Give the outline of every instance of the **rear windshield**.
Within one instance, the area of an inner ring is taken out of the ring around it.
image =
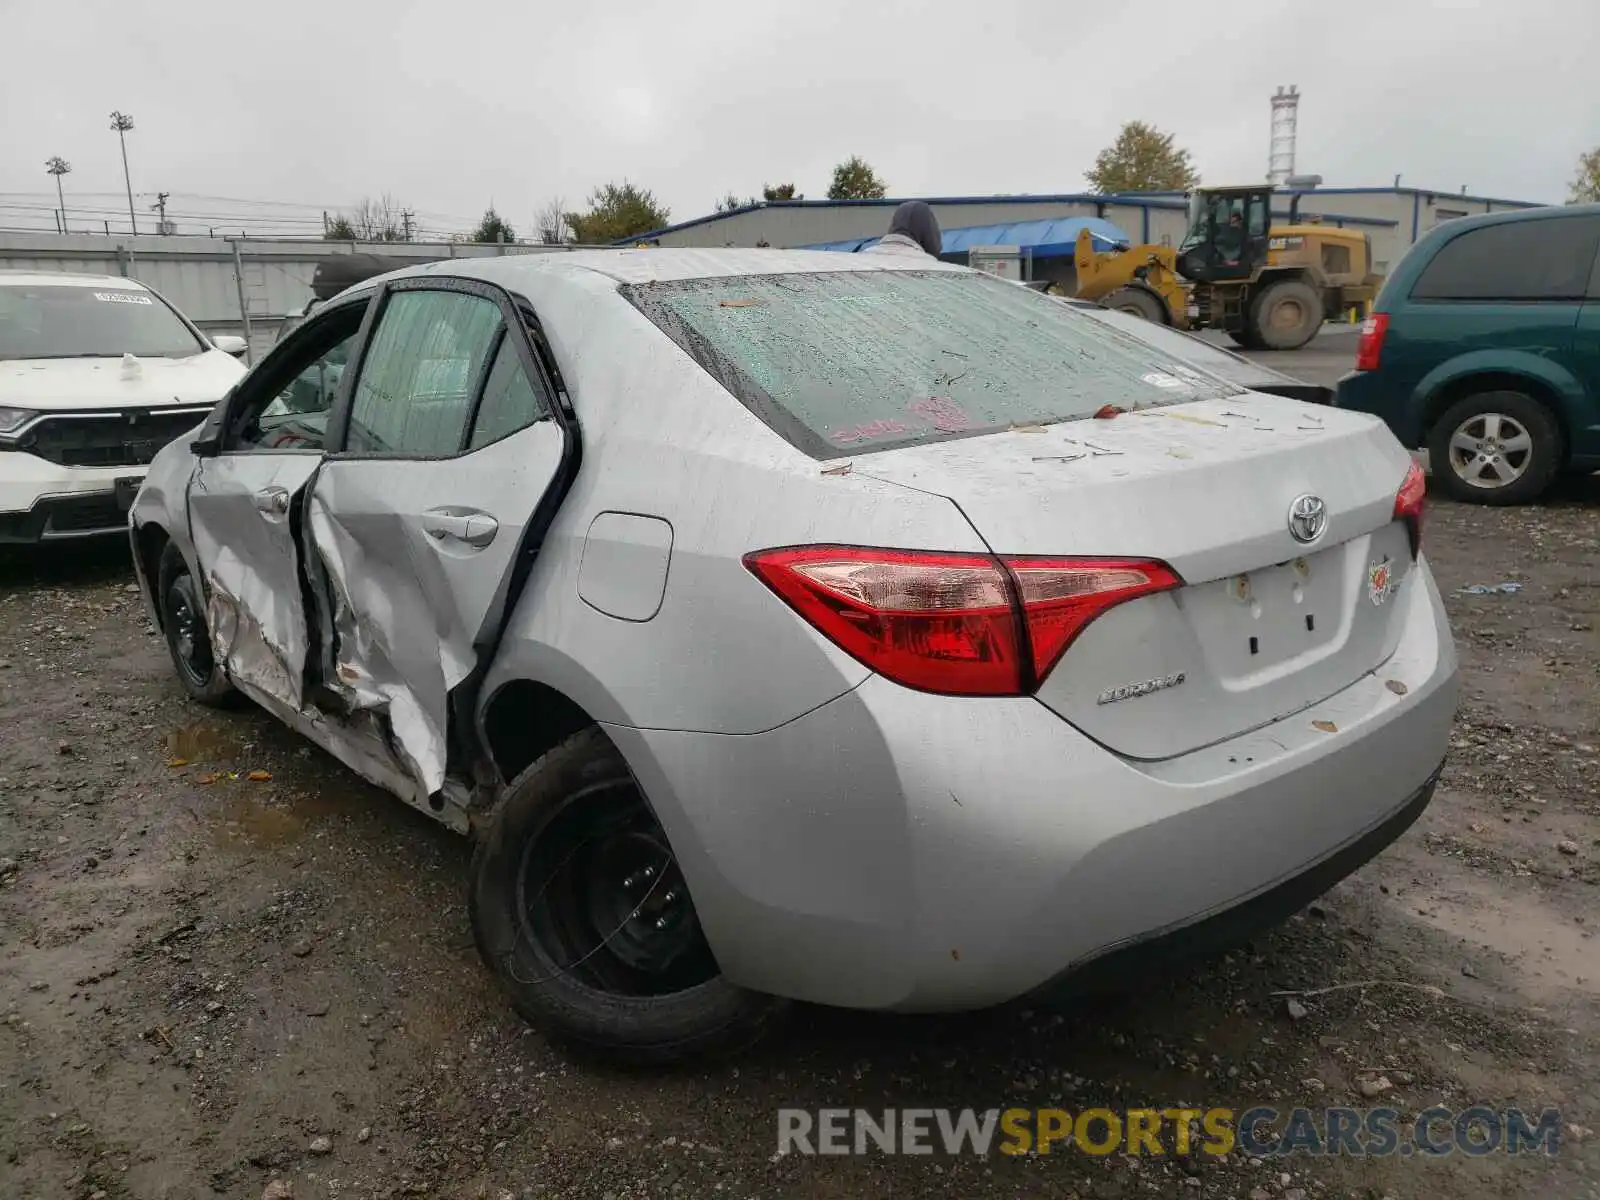
[[[1087,418],[1108,404],[1129,410],[1236,394],[1240,389],[1028,288],[978,273],[872,271],[736,277],[630,285],[622,293],[737,398],[792,445],[817,458],[886,449],[1006,429]]]
[[[163,300],[147,291],[108,283],[103,286],[41,285],[0,285],[0,359],[55,359],[89,357],[118,357],[130,353],[140,357],[185,357],[201,353],[205,348]]]

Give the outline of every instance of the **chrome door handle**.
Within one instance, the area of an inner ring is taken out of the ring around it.
[[[258,490],[254,496],[255,505],[260,512],[268,516],[281,517],[288,513],[290,505],[290,492],[284,488],[274,486]]]
[[[462,543],[475,548],[484,548],[492,543],[498,531],[498,522],[489,514],[434,511],[424,514],[424,530],[436,540],[449,540]]]

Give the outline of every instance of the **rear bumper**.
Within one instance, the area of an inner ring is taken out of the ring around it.
[[[1432,799],[1442,766],[1396,811],[1304,871],[1220,912],[1130,941],[1077,964],[1035,990],[1030,997],[1044,1004],[1109,989],[1118,989],[1181,963],[1201,959],[1241,944],[1278,925],[1364,865],[1403,834],[1418,819]]]
[[[1420,414],[1412,410],[1409,391],[1398,392],[1392,383],[1387,383],[1382,369],[1375,371],[1351,371],[1340,378],[1335,387],[1331,402],[1334,407],[1370,414],[1382,420],[1406,449],[1420,449],[1425,432],[1421,427]]]
[[[1456,699],[1456,659],[1438,594],[1424,563],[1408,574],[1396,602],[1409,606],[1401,645],[1383,668],[1308,709],[1217,745],[1156,763],[1125,760],[1094,743],[1033,699],[959,700],[910,692],[878,677],[787,725],[760,735],[730,736],[613,727],[609,730],[651,799],[678,855],[712,948],[729,979],[755,989],[834,1005],[914,1011],[967,1010],[1010,1001],[1123,953],[1183,930],[1211,933],[1220,914],[1270,917],[1353,870],[1400,832],[1425,802],[1447,745]]]

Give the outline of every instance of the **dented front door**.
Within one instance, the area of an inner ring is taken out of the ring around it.
[[[207,599],[207,621],[213,648],[234,684],[260,702],[300,709],[308,642],[300,579],[300,556],[291,526],[296,497],[323,459],[318,452],[279,451],[222,454],[199,460],[188,491],[191,531]]]
[[[339,450],[329,456],[308,491],[306,515],[333,652],[322,673],[353,707],[381,717],[406,769],[426,796],[441,791],[448,770],[450,695],[471,673],[503,606],[513,565],[524,548],[524,533],[558,474],[565,436],[554,418],[548,382],[510,303],[486,287],[423,277],[386,293],[353,386],[344,396]]]

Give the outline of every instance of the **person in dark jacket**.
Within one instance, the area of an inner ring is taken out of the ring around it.
[[[914,200],[901,203],[894,212],[888,232],[875,245],[861,252],[909,257],[931,256],[937,258],[942,249],[942,235],[936,218],[930,206],[924,201]]]

